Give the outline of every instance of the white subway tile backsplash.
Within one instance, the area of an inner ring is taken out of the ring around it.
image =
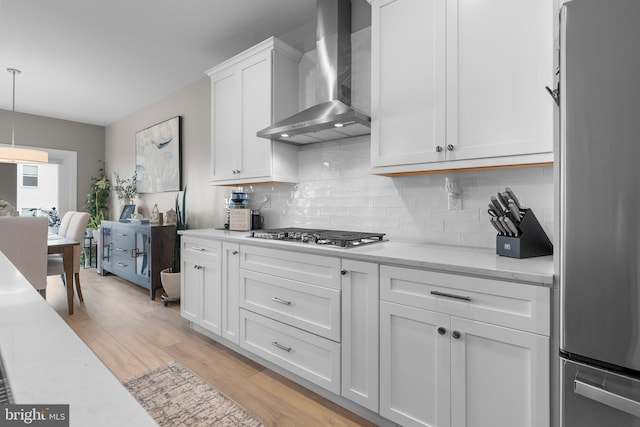
[[[252,187],[251,208],[262,199],[261,194],[270,194],[271,208],[262,208],[266,227],[298,226],[383,232],[389,240],[491,248],[495,247],[495,232],[488,222],[487,205],[491,196],[510,186],[527,206],[532,208],[549,236],[553,241],[554,217],[552,167],[539,167],[391,177],[369,175],[370,143],[368,136],[346,140],[302,146],[299,151],[300,182],[296,184],[284,184]],[[462,210],[452,211],[447,210],[447,196],[444,185],[445,177],[455,179],[462,187]]]

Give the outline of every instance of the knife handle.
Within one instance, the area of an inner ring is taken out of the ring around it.
[[[510,219],[510,218],[505,217],[504,220],[504,222],[508,227],[513,234],[514,237],[517,237],[519,235],[519,231],[517,227]]]
[[[497,219],[496,217],[491,217],[489,222],[499,234],[499,235],[503,235],[503,234],[502,230],[498,227],[496,223]]]
[[[508,199],[512,200],[515,204],[519,210],[523,208],[515,194],[509,187],[506,187],[505,190],[508,196]]]
[[[492,219],[494,225],[499,231],[500,235],[506,235],[506,231],[501,223],[500,224],[499,217],[496,217]]]
[[[511,230],[506,224],[504,221],[506,217],[504,216],[500,216],[502,217],[498,217],[498,221],[497,224],[503,228],[504,232],[505,235],[509,236],[512,234]]]
[[[500,204],[500,203],[496,197],[495,196],[491,196],[490,199],[491,202],[495,208],[496,212],[500,215],[498,216],[502,216],[505,214],[504,210]]]

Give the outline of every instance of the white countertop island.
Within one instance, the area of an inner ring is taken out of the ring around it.
[[[47,303],[0,251],[0,351],[15,403],[40,405],[47,404],[69,404],[69,426],[157,426],[154,421],[120,382],[65,322]]]

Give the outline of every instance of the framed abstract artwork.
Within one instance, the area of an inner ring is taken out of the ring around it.
[[[137,193],[151,193],[180,191],[181,187],[181,134],[180,129],[181,117],[177,116],[137,132],[135,136],[136,152]]]

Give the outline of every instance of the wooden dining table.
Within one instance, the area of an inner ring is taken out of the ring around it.
[[[48,254],[62,254],[63,260],[63,264],[66,280],[66,286],[68,306],[68,311],[70,315],[73,315],[74,280],[73,251],[74,246],[80,245],[80,243],[72,239],[53,234],[48,235]]]

